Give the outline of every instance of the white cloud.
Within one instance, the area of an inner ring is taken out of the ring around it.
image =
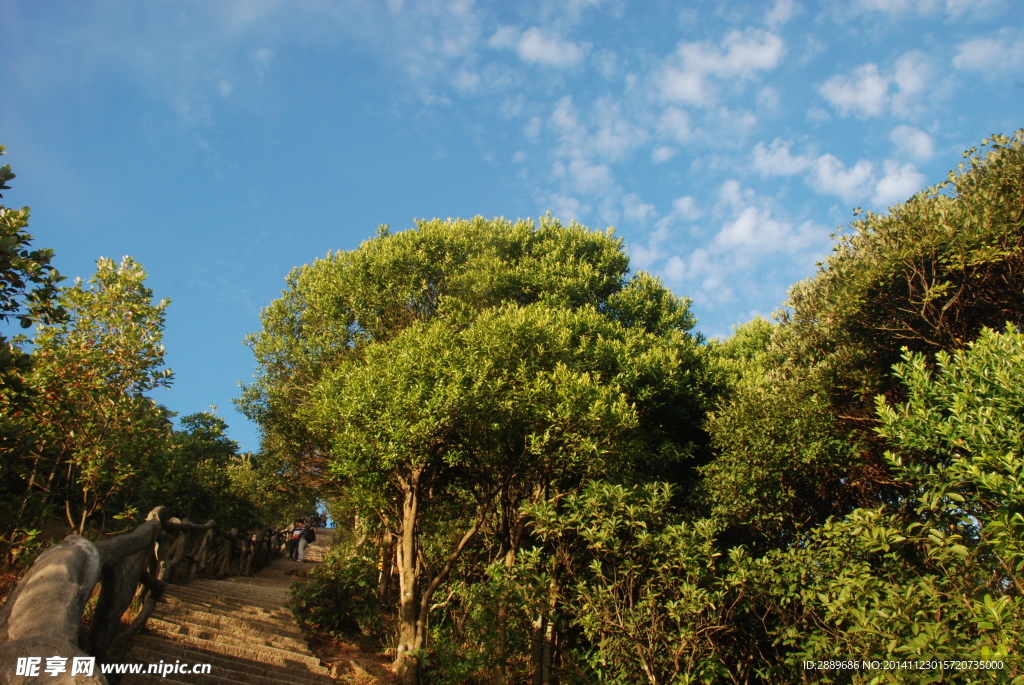
[[[756,105],[761,110],[766,110],[773,113],[778,111],[780,107],[781,101],[778,91],[772,87],[768,86],[759,90],[756,97]]]
[[[866,11],[878,11],[889,14],[903,14],[915,11],[925,13],[932,11],[941,7],[943,3],[939,0],[860,0],[859,4],[859,8]]]
[[[962,71],[993,72],[993,77],[1003,73],[1008,69],[1018,69],[1024,65],[1024,39],[1019,38],[1015,40],[1005,37],[997,38],[978,38],[960,44],[957,48],[957,55],[953,58],[952,63],[955,68]]]
[[[660,127],[664,132],[673,137],[676,141],[681,143],[689,141],[692,137],[693,133],[691,128],[690,115],[684,110],[674,107],[670,107],[663,112],[660,122]]]
[[[660,164],[666,162],[677,154],[678,150],[675,148],[668,146],[659,146],[652,151],[650,158],[653,164]]]
[[[799,5],[793,0],[776,0],[775,4],[767,11],[765,21],[769,27],[774,29],[784,24],[790,20],[799,8]]]
[[[267,47],[262,47],[250,52],[248,56],[249,60],[257,74],[258,78],[262,79],[267,72],[274,57],[274,52]]]
[[[723,183],[718,192],[720,205],[728,207],[737,212],[749,205],[755,196],[753,190],[748,189],[745,192],[738,180],[730,179]]]
[[[524,61],[559,68],[570,67],[580,62],[583,58],[584,51],[573,42],[560,39],[557,35],[548,35],[536,27],[530,27],[519,38],[516,48],[519,55]]]
[[[452,84],[456,89],[465,94],[474,92],[479,88],[481,81],[480,76],[476,73],[465,69],[461,69],[457,71],[452,80]]]
[[[1001,0],[860,0],[854,8],[864,11],[876,11],[895,16],[904,15],[913,13],[924,14],[935,14],[943,12],[952,18],[959,18],[967,14],[972,14],[979,17],[991,16],[1002,11],[1005,3]]]
[[[606,165],[594,163],[584,158],[573,158],[566,164],[561,161],[555,161],[552,166],[552,175],[557,179],[565,179],[576,192],[584,195],[601,193],[610,189],[614,184],[610,168]]]
[[[222,97],[228,97],[233,91],[233,85],[229,82],[224,80],[220,80],[218,84],[218,91]]]
[[[757,117],[751,112],[743,110],[731,110],[725,107],[721,107],[717,113],[715,120],[716,124],[716,130],[722,131],[729,139],[743,139],[753,130],[757,123]]]
[[[629,240],[627,244],[627,250],[630,256],[631,265],[640,270],[646,270],[654,264],[664,258],[661,246],[669,238],[670,234],[668,227],[663,225],[648,234],[646,246]]]
[[[673,282],[681,282],[685,278],[687,270],[685,261],[676,254],[667,261],[665,267],[661,270],[667,280]]]
[[[828,248],[828,229],[809,222],[797,223],[778,213],[771,198],[761,197],[731,178],[719,187],[719,227],[710,240],[686,253],[673,253],[667,229],[663,227],[651,234],[649,247],[642,253],[648,264],[655,266],[657,273],[678,288],[683,288],[705,306],[726,303],[733,300],[739,291],[747,296],[777,287],[775,283],[768,285],[765,279],[778,280],[777,271],[785,273],[781,278],[788,278],[788,265],[803,262],[810,263]],[[678,202],[688,212],[696,210],[691,198],[680,198]]]
[[[723,50],[716,49],[705,44],[691,43],[683,43],[678,49],[685,66],[703,73],[726,78],[751,78],[759,71],[775,69],[784,51],[784,43],[780,37],[770,32],[759,30],[749,30],[745,32],[734,31],[728,34],[721,43]]]
[[[525,99],[521,92],[511,96],[506,96],[502,101],[498,108],[498,112],[501,117],[508,120],[517,119],[523,113],[525,106]]]
[[[535,142],[539,139],[543,125],[541,117],[533,116],[523,128],[523,135],[529,140]]]
[[[792,142],[776,138],[767,148],[762,141],[756,145],[752,153],[752,158],[754,169],[763,176],[780,176],[793,175],[802,173],[811,167],[814,159],[801,155],[794,156],[791,152]]]
[[[734,81],[750,80],[759,72],[774,69],[778,64],[785,50],[784,41],[775,34],[765,30],[749,29],[745,32],[731,31],[717,46],[707,42],[681,42],[677,47],[676,53],[662,69],[657,79],[662,97],[670,101],[702,106],[713,103],[716,98],[713,85],[708,81],[709,77]]]
[[[519,37],[519,33],[513,26],[503,26],[498,28],[488,41],[489,46],[496,48],[515,48],[518,42]]]
[[[548,201],[548,207],[553,215],[564,222],[575,221],[580,221],[581,213],[587,208],[576,198],[558,194],[553,194]]]
[[[474,0],[451,0],[448,4],[448,11],[455,16],[463,16],[469,13],[474,3]]]
[[[763,176],[779,176],[804,175],[805,182],[818,193],[837,196],[848,204],[870,199],[877,206],[887,206],[893,202],[905,200],[922,187],[925,179],[912,163],[901,164],[891,159],[884,162],[884,176],[878,180],[873,163],[867,160],[859,160],[851,169],[831,153],[817,156],[793,154],[791,141],[776,138],[769,146],[760,141],[754,148],[751,154],[753,168]],[[934,153],[932,138],[919,129],[909,126],[898,126],[890,137],[902,153],[920,159],[927,159]],[[738,201],[734,199],[731,204],[736,205]]]
[[[692,105],[705,105],[711,103],[713,98],[711,89],[703,73],[672,67],[668,67],[661,76],[661,93],[667,100]]]
[[[779,252],[795,252],[807,248],[813,236],[812,226],[809,222],[799,227],[790,222],[782,221],[774,218],[769,210],[759,207],[749,206],[742,209],[734,220],[726,222],[712,241],[712,245],[716,250],[738,254],[741,263],[749,263]]]
[[[831,115],[824,109],[816,105],[813,105],[808,108],[807,115],[808,122],[809,121],[816,124],[820,124],[831,120]]]
[[[949,16],[956,18],[969,14],[979,18],[985,18],[993,16],[1002,12],[1005,8],[1006,4],[1004,0],[947,0],[946,5],[946,11]]]
[[[553,153],[552,176],[575,193],[583,195],[601,195],[606,202],[606,219],[613,222],[618,215],[618,208],[614,203],[607,205],[611,195],[621,192],[616,186],[611,167],[605,162],[614,162],[645,143],[648,137],[647,132],[634,124],[623,115],[620,104],[605,98],[594,104],[590,112],[591,127],[582,120],[575,107],[571,96],[565,96],[556,103],[548,121],[552,130],[556,131],[558,143]]]
[[[615,52],[607,50],[602,50],[591,57],[591,62],[595,68],[602,77],[609,80],[613,79],[618,74],[618,58]]]
[[[890,138],[900,153],[918,160],[927,161],[934,155],[934,143],[930,135],[915,127],[906,125],[902,125],[895,128],[891,133]]]
[[[911,51],[901,56],[896,62],[894,71],[893,80],[897,90],[892,97],[892,111],[899,116],[908,116],[912,114],[916,100],[926,93],[930,86],[933,69],[930,61],[925,54],[919,51]]]
[[[923,188],[925,183],[925,176],[917,171],[916,167],[909,163],[901,165],[892,160],[886,160],[884,167],[885,175],[876,185],[872,199],[876,206],[889,206],[895,203],[904,201]]]
[[[579,120],[570,95],[566,95],[557,102],[550,118],[551,125],[559,132],[563,146],[569,145],[579,149],[586,134],[586,130]]]
[[[869,63],[859,66],[850,74],[836,74],[823,83],[819,89],[820,94],[843,116],[853,115],[862,118],[867,118],[881,115],[890,108],[896,116],[907,117],[914,113],[916,101],[930,89],[934,69],[928,57],[920,51],[909,51],[901,56],[887,73],[882,73],[876,63]]]
[[[826,81],[820,88],[821,95],[843,115],[853,114],[865,117],[881,115],[888,102],[889,79],[880,75],[877,64],[869,63],[857,68],[851,76],[837,74]]]
[[[626,220],[638,223],[644,224],[657,217],[657,213],[655,209],[654,205],[642,202],[638,194],[634,193],[629,193],[623,197],[622,201],[623,205],[623,215]]]
[[[873,183],[873,166],[868,160],[861,160],[849,170],[838,158],[830,154],[825,154],[815,160],[808,178],[808,182],[817,192],[839,196],[844,202],[852,203],[867,196]]]
[[[644,144],[648,137],[646,130],[634,124],[624,115],[620,103],[604,97],[593,106],[595,130],[589,137],[587,143],[588,152],[609,160],[615,161],[620,159],[628,152]]]
[[[693,221],[700,217],[702,213],[699,209],[693,196],[683,196],[673,201],[672,208],[673,215],[685,221]]]

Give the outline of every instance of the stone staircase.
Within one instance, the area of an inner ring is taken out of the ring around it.
[[[183,664],[210,664],[210,674],[172,673],[164,677],[158,674],[123,675],[120,685],[230,685],[235,684],[256,685],[333,685],[328,670],[310,650],[288,607],[288,590],[296,580],[302,581],[315,562],[320,561],[331,541],[331,529],[319,529],[316,542],[306,548],[306,564],[279,558],[251,578],[237,577],[224,580],[198,580],[184,586],[170,586],[143,631],[133,642],[127,661],[146,664],[172,664],[179,660]]]

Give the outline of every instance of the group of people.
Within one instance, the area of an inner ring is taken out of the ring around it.
[[[305,518],[297,518],[286,528],[280,532],[286,535],[286,548],[288,552],[289,559],[305,562],[305,553],[307,545],[315,541],[317,528],[322,522],[322,517],[318,514]]]

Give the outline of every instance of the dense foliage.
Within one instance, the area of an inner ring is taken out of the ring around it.
[[[397,578],[397,666],[407,682],[415,682],[428,654],[429,616],[435,593],[456,588],[476,564],[498,558],[511,567],[523,543],[526,521],[520,506],[570,492],[592,477],[633,480],[639,472],[682,478],[704,442],[699,423],[707,400],[706,353],[687,332],[693,324],[686,301],[675,297],[647,273],[629,279],[621,240],[547,218],[538,223],[477,220],[422,223],[414,230],[393,234],[385,229],[354,252],[337,253],[293,273],[284,296],[264,312],[264,330],[251,340],[264,374],[247,392],[242,405],[270,436],[290,436],[294,459],[321,468],[342,487],[362,525],[370,529]],[[511,635],[508,602],[497,599],[493,669],[530,655],[512,654],[512,644],[528,644],[529,637]]]
[[[644,273],[626,279],[626,263],[610,238],[554,223],[429,222],[395,236],[386,230],[354,252],[335,254],[292,275],[285,296],[265,312],[265,329],[252,342],[265,373],[244,399],[270,436],[296,435],[294,458],[317,458],[358,532],[330,577],[355,602],[372,592],[386,633],[403,649],[403,621],[419,622],[406,654],[405,680],[439,683],[1024,682],[1020,653],[1024,556],[1024,334],[1024,136],[985,140],[948,179],[882,214],[865,213],[839,234],[836,247],[814,277],[794,286],[776,325],[760,318],[738,327],[731,338],[702,345],[681,302]],[[844,662],[857,669],[805,670],[805,662]],[[413,546],[412,573],[401,579],[402,544]],[[418,599],[420,614],[402,613],[406,595]],[[957,659],[998,664],[998,669],[955,665]],[[408,518],[411,493],[419,508]]]
[[[49,526],[95,534],[129,524],[154,504],[169,504],[182,515],[248,527],[307,511],[316,496],[327,498],[342,541],[295,597],[308,628],[392,648],[404,683],[755,683],[1024,682],[1024,363],[1024,133],[987,140],[945,181],[880,214],[859,214],[813,277],[794,286],[776,324],[755,318],[725,340],[703,341],[688,306],[648,273],[631,274],[622,244],[614,235],[556,221],[434,220],[394,234],[386,226],[356,250],[337,252],[291,273],[282,296],[263,312],[263,329],[249,338],[260,372],[238,402],[264,431],[260,455],[241,454],[212,412],[184,417],[178,427],[148,393],[171,382],[160,344],[167,301],[155,302],[139,263],[99,259],[94,278],[61,288],[48,251],[30,249],[26,210],[0,209],[0,320],[39,325],[33,337],[0,338],[0,509],[7,563],[23,562],[39,529]],[[3,167],[0,189],[14,176]]]

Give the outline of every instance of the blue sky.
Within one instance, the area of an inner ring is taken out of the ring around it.
[[[97,257],[133,256],[145,266],[156,298],[171,298],[165,342],[176,384],[155,398],[183,415],[216,405],[244,449],[258,449],[257,431],[230,404],[254,369],[242,338],[259,328],[259,310],[280,294],[287,271],[336,249],[354,249],[384,222],[401,231],[418,218],[469,216],[537,217],[545,212],[595,228],[613,226],[625,240],[635,268],[653,271],[678,294],[693,297],[701,331],[711,337],[782,304],[788,285],[809,276],[831,247],[830,233],[851,220],[854,206],[880,211],[941,180],[982,137],[1024,127],[1024,26],[1015,0],[670,1],[570,0],[494,3],[465,0],[146,0],[0,0],[0,140],[17,175],[3,202],[31,206],[36,245],[56,249],[56,266],[67,276],[89,277]]]

